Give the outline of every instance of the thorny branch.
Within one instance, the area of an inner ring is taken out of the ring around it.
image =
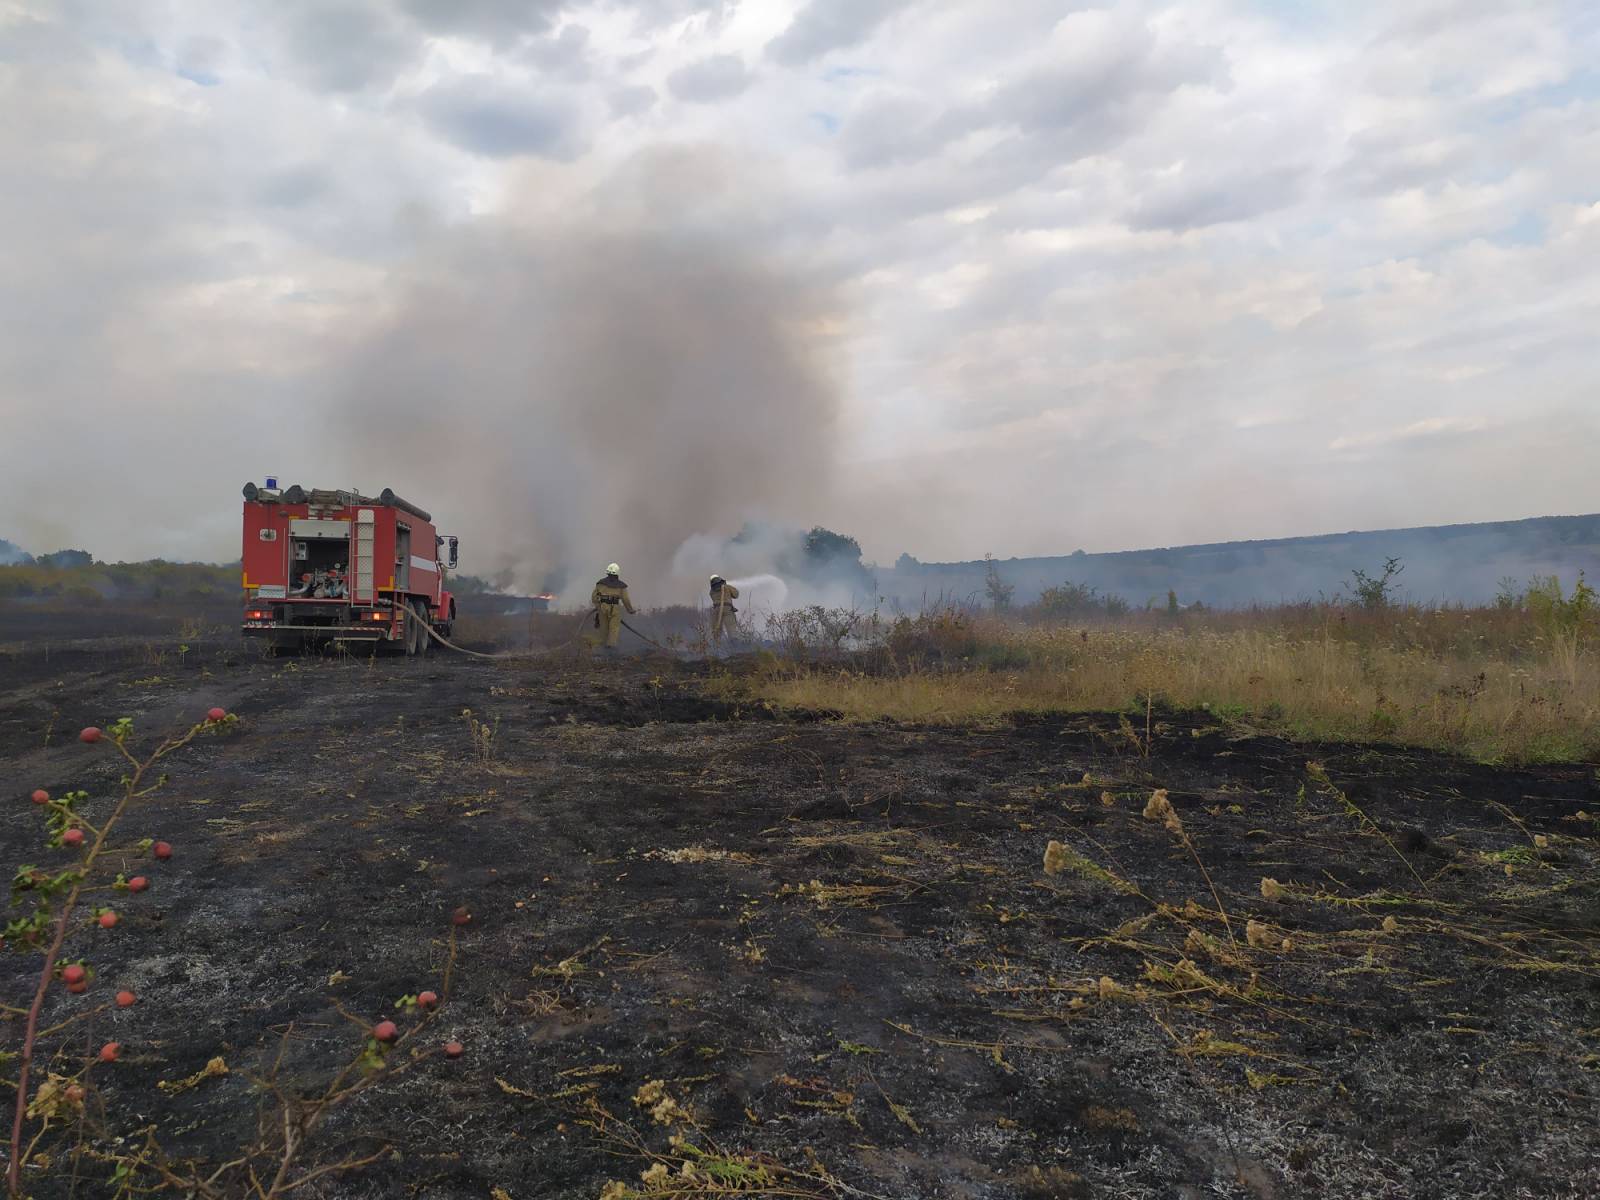
[[[168,739],[142,762],[126,748],[126,734],[115,734],[111,742],[132,767],[132,774],[123,778],[123,793],[105,822],[93,832],[94,841],[81,859],[78,876],[61,905],[55,920],[53,937],[47,949],[27,1019],[20,1050],[17,1089],[9,1147],[10,1160],[7,1170],[7,1194],[15,1200],[21,1196],[21,1170],[31,1150],[24,1152],[23,1139],[28,1103],[30,1076],[36,1044],[40,1035],[38,1021],[54,975],[54,968],[69,929],[71,918],[87,880],[109,837],[132,801],[148,795],[160,787],[162,781],[140,790],[147,771],[166,756],[187,745],[196,735],[214,723],[207,721],[196,724],[185,733]]]

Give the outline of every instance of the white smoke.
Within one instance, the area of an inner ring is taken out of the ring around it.
[[[740,592],[741,603],[750,610],[780,613],[788,609],[789,586],[781,577],[770,573],[734,578],[731,582]]]
[[[698,606],[709,606],[709,577],[714,574],[726,578],[741,590],[739,604],[746,627],[762,618],[805,607],[871,609],[876,603],[875,587],[858,573],[827,564],[808,567],[805,553],[806,535],[796,530],[769,525],[750,524],[732,538],[701,532],[687,537],[672,556],[671,573],[675,579],[696,579]]]

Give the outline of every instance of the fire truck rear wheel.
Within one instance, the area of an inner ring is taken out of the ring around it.
[[[425,626],[426,607],[417,602],[407,606],[402,623],[402,644],[404,653],[408,656],[419,656],[425,652],[428,639]]]

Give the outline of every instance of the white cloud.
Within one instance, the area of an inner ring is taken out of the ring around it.
[[[1490,429],[1488,420],[1481,417],[1434,417],[1413,422],[1401,427],[1348,434],[1335,438],[1329,445],[1329,449],[1335,452],[1362,450],[1411,442],[1480,433]]]
[[[776,60],[790,66],[804,65],[833,51],[856,46],[898,11],[907,7],[910,0],[807,0],[784,31],[767,45],[767,52]]]

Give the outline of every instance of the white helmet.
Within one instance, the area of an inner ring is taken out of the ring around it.
[[[715,584],[722,581],[722,576],[713,574],[709,580],[709,584]]]
[[[620,576],[620,566],[616,563],[610,563],[606,568],[606,574],[609,576]]]

